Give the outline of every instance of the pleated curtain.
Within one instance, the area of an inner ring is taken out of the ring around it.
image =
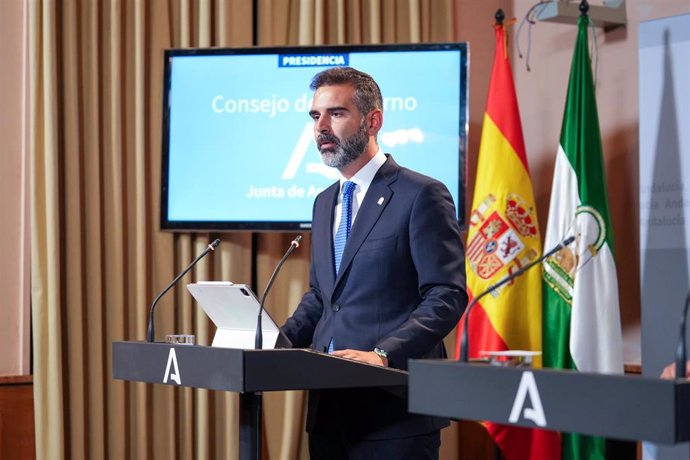
[[[168,333],[194,333],[198,344],[211,344],[214,328],[183,286],[196,280],[226,280],[249,284],[254,269],[260,290],[295,234],[238,232],[217,234],[164,232],[159,229],[160,208],[163,50],[169,48],[259,46],[447,41],[452,40],[452,0],[29,0],[29,23],[32,288],[31,294],[37,459],[230,459],[238,457],[238,398],[236,394],[112,380],[111,342],[145,339],[149,303],[214,237],[223,240],[219,249],[199,264],[157,306],[156,327],[158,340]],[[304,426],[306,394],[302,392],[264,393],[266,459],[307,459]],[[310,237],[306,233],[303,246],[286,263],[266,304],[275,321],[282,323],[295,308],[308,284]]]

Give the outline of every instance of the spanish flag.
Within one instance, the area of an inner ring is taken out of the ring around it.
[[[472,209],[469,222],[466,261],[468,293],[471,299],[498,281],[539,257],[542,251],[534,199],[517,102],[507,49],[505,26],[498,22],[495,27],[495,54],[481,139]],[[493,293],[484,297],[473,309],[469,321],[469,358],[481,357],[481,352],[513,350],[542,351],[542,286],[541,271],[535,267]],[[504,426],[486,422],[484,424],[507,460],[538,459],[560,459],[560,441],[558,433],[541,430]],[[462,326],[458,332],[456,356],[458,356]],[[532,364],[541,368],[541,356]]]

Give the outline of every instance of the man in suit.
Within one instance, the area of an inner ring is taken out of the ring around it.
[[[296,310],[281,329],[296,347],[308,347],[371,364],[406,369],[409,358],[442,358],[446,356],[442,340],[457,323],[466,304],[464,256],[454,203],[443,183],[400,166],[377,146],[377,135],[383,124],[383,104],[380,89],[371,76],[351,68],[330,68],[316,75],[311,84],[314,94],[310,115],[313,119],[316,143],[325,164],[339,170],[341,179],[317,196],[313,210],[310,286]],[[408,414],[406,398],[381,389],[311,391],[309,398],[308,427],[311,459],[438,459],[441,428],[449,424],[447,419]]]

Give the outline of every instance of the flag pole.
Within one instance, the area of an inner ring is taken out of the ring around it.
[[[580,2],[579,9],[581,16],[587,16],[588,14],[589,8],[589,4],[587,0],[583,0]]]

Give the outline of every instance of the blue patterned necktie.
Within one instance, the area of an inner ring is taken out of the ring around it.
[[[346,181],[343,186],[342,199],[342,206],[341,217],[337,231],[334,240],[334,248],[335,272],[337,277],[343,253],[351,230],[352,214],[352,202],[353,192],[356,184],[350,181]]]

